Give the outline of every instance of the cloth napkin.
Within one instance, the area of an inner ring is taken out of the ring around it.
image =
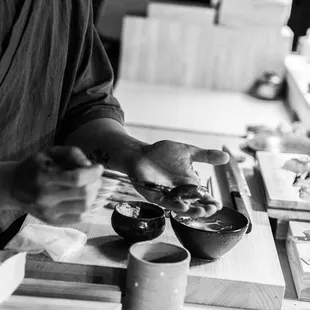
[[[86,244],[87,240],[86,234],[80,231],[71,228],[55,227],[46,225],[34,224],[28,224],[8,243],[5,249],[14,250],[20,252],[26,252],[29,254],[34,254],[43,253],[51,257],[55,261],[59,261],[64,257],[78,250]]]

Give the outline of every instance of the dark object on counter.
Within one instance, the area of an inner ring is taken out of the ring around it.
[[[255,152],[258,151],[264,151],[278,153],[287,153],[306,154],[310,155],[310,139],[304,137],[291,135],[275,134],[262,133],[255,135],[255,137],[249,140],[245,144],[246,146]]]
[[[271,72],[265,72],[254,84],[250,90],[249,94],[259,99],[268,100],[275,100],[279,98],[282,90],[282,81],[280,77],[275,73]]]
[[[123,202],[116,205],[112,214],[111,221],[112,226],[116,233],[130,243],[133,243],[142,241],[151,240],[156,238],[162,234],[165,228],[165,213],[163,209],[157,205],[151,203],[139,201],[129,201],[127,202]]]
[[[170,217],[173,230],[181,244],[191,253],[192,257],[204,260],[211,261],[218,259],[232,249],[241,239],[244,236],[249,224],[248,219],[241,213],[233,209],[224,206],[222,209],[210,217],[206,218],[208,222],[213,223],[207,225],[211,228],[216,230],[207,230],[195,227],[188,226],[188,225],[178,219],[176,213],[172,212]],[[216,223],[223,223],[229,229],[217,230],[215,225],[220,226]]]

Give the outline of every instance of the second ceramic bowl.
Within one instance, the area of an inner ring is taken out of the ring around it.
[[[151,240],[156,238],[162,234],[165,228],[165,214],[163,209],[157,205],[152,203],[137,201],[129,201],[127,202],[123,202],[116,205],[112,214],[111,221],[112,226],[116,233],[130,243],[133,243],[142,241]]]
[[[172,227],[180,243],[191,253],[192,257],[210,261],[218,259],[232,249],[241,239],[245,234],[249,224],[248,219],[241,213],[233,209],[226,207],[224,207],[212,216],[206,219],[211,223],[210,228],[214,227],[214,231],[201,229],[198,225],[192,227],[185,224],[186,223],[178,219],[176,213],[172,212],[170,216]],[[216,231],[219,227],[219,223],[225,223],[225,226],[229,229],[220,230]]]

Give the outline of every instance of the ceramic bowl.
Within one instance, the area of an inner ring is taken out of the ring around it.
[[[222,209],[212,216],[208,218],[208,221],[215,223],[213,227],[218,227],[216,223],[221,223],[225,222],[225,226],[230,228],[219,231],[209,231],[199,228],[190,227],[184,223],[184,219],[178,217],[176,213],[171,212],[170,217],[173,230],[181,244],[191,253],[192,257],[198,258],[204,260],[212,261],[218,259],[232,249],[241,239],[246,233],[249,223],[247,217],[235,210],[224,206]]]
[[[133,243],[142,241],[151,240],[156,238],[162,234],[165,228],[165,214],[163,209],[157,205],[152,203],[137,201],[128,201],[116,205],[112,214],[111,221],[112,226],[115,232],[129,243]]]

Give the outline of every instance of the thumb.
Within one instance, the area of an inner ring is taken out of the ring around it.
[[[194,162],[199,162],[208,163],[214,165],[219,165],[226,164],[229,160],[230,159],[229,155],[225,152],[219,150],[211,149],[205,149],[195,146],[191,145],[187,145],[188,148],[191,156],[191,160]]]

